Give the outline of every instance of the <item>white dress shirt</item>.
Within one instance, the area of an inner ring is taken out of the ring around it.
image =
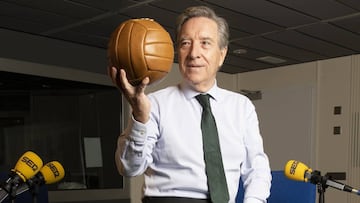
[[[137,122],[132,118],[126,131],[119,137],[116,155],[116,160],[119,171],[126,176],[136,176],[145,173],[144,196],[170,196],[200,198],[208,198],[207,178],[206,178],[202,144],[202,134],[200,126],[202,107],[194,97],[199,93],[192,90],[184,82],[177,86],[171,86],[148,95],[151,102],[151,111],[150,120],[144,124]],[[229,203],[234,203],[238,189],[240,176],[243,180],[245,190],[244,203],[252,203],[265,202],[270,193],[271,173],[268,158],[263,149],[262,138],[259,131],[258,120],[254,106],[248,98],[240,94],[219,88],[216,84],[207,93],[211,95],[210,103],[217,125],[224,168],[230,196]]]

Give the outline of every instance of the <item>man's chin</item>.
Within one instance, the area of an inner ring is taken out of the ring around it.
[[[199,85],[201,80],[198,78],[191,76],[193,77],[186,77],[185,79],[187,82],[188,83],[193,86],[194,84],[194,86]]]

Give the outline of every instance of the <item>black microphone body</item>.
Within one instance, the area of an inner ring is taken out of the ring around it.
[[[321,185],[324,189],[328,187],[329,186],[336,189],[343,191],[354,193],[358,195],[360,195],[360,191],[340,182],[333,180],[332,177],[326,174],[323,177],[320,172],[316,170],[314,171],[304,164],[298,161],[292,160],[291,160],[287,162],[287,163],[284,170],[285,176],[286,176],[290,179],[298,181],[309,182],[310,182],[317,185]]]
[[[8,194],[8,192],[4,191],[1,187],[0,190],[0,202],[4,202],[2,201],[7,198]]]
[[[10,195],[12,198],[16,196],[16,191],[19,186],[24,182],[20,176],[15,173],[16,172],[11,171],[8,179],[4,183],[0,185],[0,203]]]
[[[11,171],[9,175],[9,178],[4,183],[0,185],[1,190],[0,191],[0,202],[1,202],[9,196],[11,197],[9,198],[15,198],[18,187],[30,178],[34,176],[40,169],[43,165],[43,163],[41,159],[38,155],[31,151],[27,151],[27,152],[23,154],[17,162],[15,166]]]
[[[330,187],[343,191],[358,194],[356,195],[360,195],[360,191],[350,186],[335,180],[330,176],[326,174],[323,176],[322,177],[320,172],[315,170],[312,174],[310,180],[311,183],[316,184],[321,184],[325,186],[326,187],[330,186]]]
[[[20,185],[16,191],[16,195],[18,195],[25,192],[29,190],[31,190],[33,194],[33,196],[37,195],[39,192],[40,186],[44,185],[45,184],[52,184],[59,181],[64,177],[65,173],[63,166],[58,162],[56,161],[52,161],[43,166],[40,170],[36,175],[29,179],[24,183]]]
[[[35,195],[39,193],[39,187],[45,184],[45,179],[41,172],[39,172],[32,178],[31,178],[25,182],[27,183],[22,184],[18,187],[16,191],[16,195],[19,195],[29,190],[31,190],[34,195],[35,193]]]

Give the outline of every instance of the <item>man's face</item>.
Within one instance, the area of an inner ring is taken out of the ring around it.
[[[202,17],[194,17],[184,23],[180,32],[178,45],[179,61],[179,65],[180,71],[185,80],[197,91],[204,92],[211,88],[215,81],[217,71],[224,61],[227,50],[227,48],[220,49],[219,44],[218,28],[216,22],[208,18]]]

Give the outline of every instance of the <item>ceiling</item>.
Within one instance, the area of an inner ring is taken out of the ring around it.
[[[174,23],[177,15],[188,6],[201,5],[208,5],[229,22],[230,30],[230,42],[228,55],[221,71],[233,74],[313,61],[355,54],[360,54],[360,0],[354,0],[180,0],[107,0],[103,1],[95,0],[1,0],[0,4],[0,28],[23,32],[85,45],[106,49],[110,34],[120,23],[130,18],[148,17],[157,21],[174,36]],[[261,61],[261,58],[276,59],[272,62]]]
[[[31,100],[31,96],[71,96],[90,95],[108,91],[112,91],[116,90],[115,87],[81,82],[58,79],[25,74],[15,73],[0,71],[0,111],[28,111],[30,108]],[[19,119],[17,116],[14,121],[12,118],[6,119],[2,116],[0,116],[0,128],[5,125],[6,126],[14,124],[18,124]]]
[[[66,94],[73,93],[80,94],[87,94],[91,91],[114,89],[114,87],[105,85],[94,84],[83,82],[73,81],[61,79],[51,78],[33,75],[0,71],[0,96],[3,95],[13,94],[17,95],[25,93],[28,94],[34,94],[36,90],[36,94],[54,94],[65,93],[60,91],[66,91]],[[0,98],[0,105],[1,103],[1,96]]]

